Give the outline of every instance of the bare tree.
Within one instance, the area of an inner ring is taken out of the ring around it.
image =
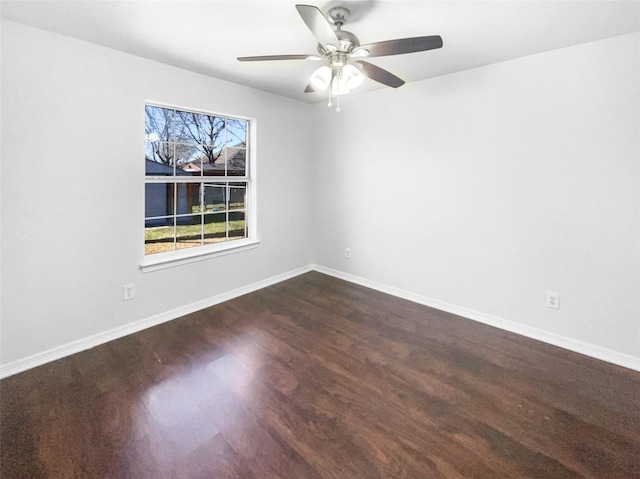
[[[193,159],[194,155],[198,153],[199,147],[189,135],[190,131],[197,131],[197,128],[189,127],[191,120],[185,123],[183,115],[192,115],[187,113],[154,106],[146,106],[145,110],[146,114],[145,131],[147,143],[146,154],[147,159],[159,163],[171,166],[176,165],[179,169]]]
[[[201,148],[203,156],[203,162],[213,164],[220,156],[223,152],[225,137],[225,119],[211,116],[187,112],[178,111],[176,117],[176,131],[177,141],[188,143],[195,143]]]
[[[147,105],[146,110],[145,130],[147,143],[146,150],[146,158],[157,163],[183,168],[190,163],[197,164],[200,169],[206,164],[214,165],[217,160],[224,154],[229,142],[234,142],[234,148],[231,157],[238,156],[236,150],[244,148],[246,144],[246,122],[239,120],[227,120],[219,117]]]
[[[173,165],[175,156],[175,147],[170,143],[173,139],[174,123],[174,110],[147,105],[145,108],[145,128],[146,150],[146,159],[155,162],[167,165]]]

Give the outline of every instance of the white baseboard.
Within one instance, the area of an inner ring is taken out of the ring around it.
[[[312,270],[312,266],[306,266],[239,288],[159,314],[75,341],[0,366],[0,379],[13,375],[44,364],[100,345],[105,343],[189,314],[243,295],[289,279]]]
[[[492,326],[594,358],[640,372],[640,357],[636,357],[595,345],[559,335],[494,316],[486,314],[428,297],[406,291],[318,265],[312,265],[313,270],[407,300]]]
[[[588,356],[640,372],[640,357],[636,357],[584,342],[552,333],[497,317],[396,288],[318,265],[312,264],[227,292],[116,328],[53,348],[37,354],[5,364],[0,367],[0,379],[91,348],[223,302],[286,280],[313,270],[401,298],[463,317]]]

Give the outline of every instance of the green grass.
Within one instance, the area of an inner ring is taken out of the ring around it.
[[[205,212],[207,213],[214,212],[223,211],[228,208],[223,202],[219,204],[209,204],[205,205]],[[238,210],[246,208],[244,202],[239,203],[230,203],[228,209],[229,210]],[[200,213],[201,209],[199,205],[191,207],[193,213]]]
[[[173,241],[174,232],[174,228],[163,226],[161,227],[150,227],[145,229],[145,242],[169,241]],[[179,225],[175,228],[178,239],[185,237],[200,237],[202,230],[202,224],[194,225]],[[224,235],[226,230],[226,222],[220,222],[218,223],[208,223],[204,225],[204,232],[205,236],[213,236],[219,234]],[[228,222],[230,233],[234,231],[243,231],[245,227],[245,220],[233,220]]]

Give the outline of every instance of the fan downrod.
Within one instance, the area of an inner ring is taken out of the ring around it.
[[[348,8],[340,6],[336,6],[328,10],[326,17],[331,24],[335,25],[335,34],[340,43],[338,49],[339,52],[346,53],[350,53],[352,50],[360,45],[358,38],[352,33],[342,29],[342,27],[350,18],[351,14]],[[318,52],[322,55],[330,55],[331,51],[327,50],[322,44],[318,44]]]

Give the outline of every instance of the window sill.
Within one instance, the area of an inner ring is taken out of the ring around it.
[[[188,264],[217,257],[241,252],[257,248],[260,243],[258,239],[245,239],[241,240],[235,240],[229,243],[214,245],[207,247],[200,247],[190,250],[175,251],[166,253],[161,253],[144,258],[140,266],[141,272],[146,273]]]

